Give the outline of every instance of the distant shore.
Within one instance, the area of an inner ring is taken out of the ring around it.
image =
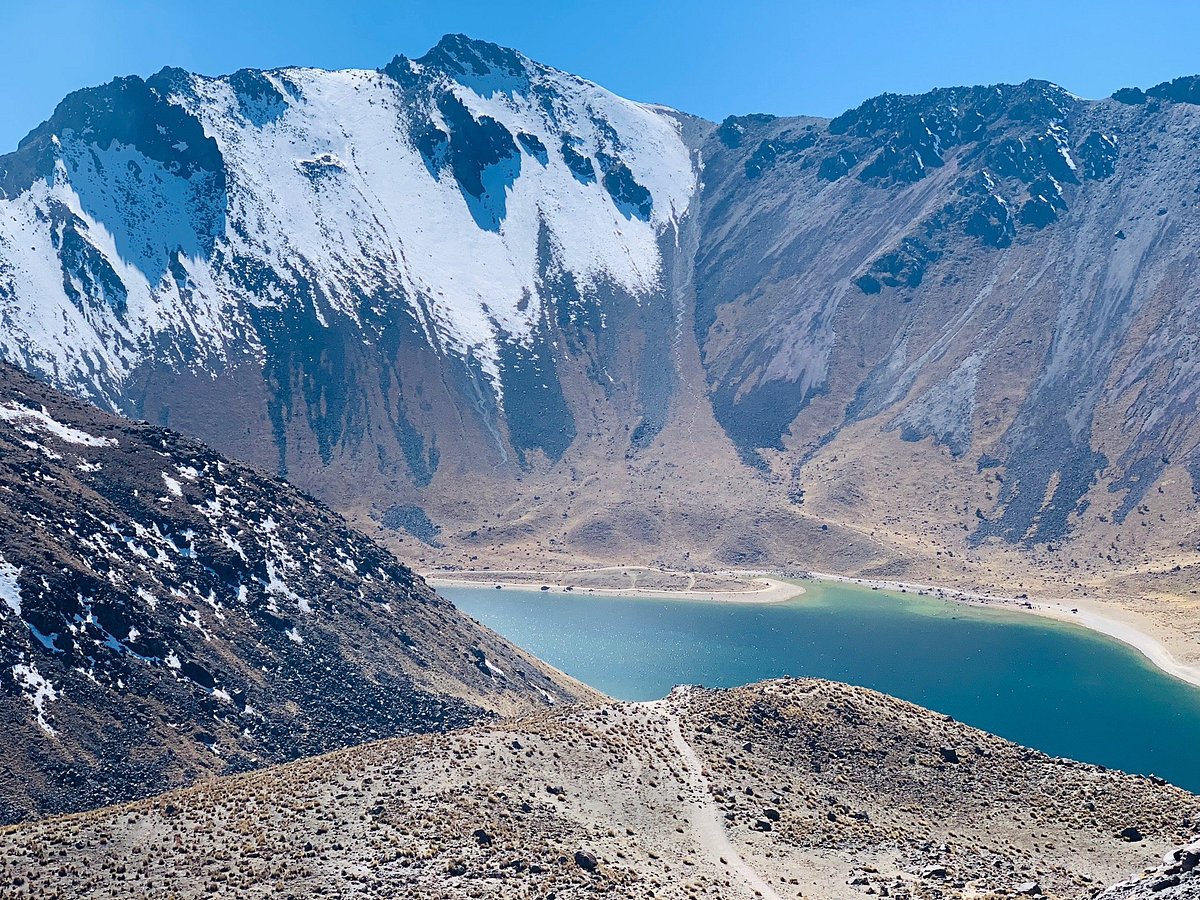
[[[858,578],[827,573],[807,572],[805,578],[816,582],[839,583],[886,591],[924,595],[972,606],[1005,609],[1076,625],[1117,640],[1136,650],[1164,673],[1200,688],[1200,666],[1181,664],[1156,637],[1132,622],[1116,617],[1103,603],[1092,600],[1035,601],[1025,597],[979,594],[936,585]],[[622,587],[564,583],[559,572],[552,578],[542,578],[535,572],[492,572],[475,571],[433,572],[423,575],[432,587],[466,587],[512,589],[560,594],[662,599],[667,600],[758,604],[785,602],[803,595],[805,591],[801,585],[783,580],[774,574],[756,571],[734,571],[716,574],[744,580],[745,589],[697,590],[693,589]],[[651,571],[643,567],[615,567],[579,571],[581,575],[610,571]],[[687,573],[669,573],[683,577]]]
[[[515,578],[512,572],[497,573],[496,577],[485,578],[489,572],[470,571],[451,574],[424,574],[425,579],[432,587],[470,587],[541,591],[569,596],[578,595],[661,599],[665,600],[760,604],[785,602],[805,594],[804,587],[769,575],[756,574],[749,578],[743,590],[707,590],[595,586],[579,584],[566,584],[538,578],[536,573],[528,573],[528,577]]]
[[[980,594],[931,585],[856,578],[825,573],[809,572],[812,580],[850,584],[883,590],[922,594],[974,606],[999,608],[1032,614],[1041,617],[1077,625],[1115,639],[1138,651],[1156,667],[1172,676],[1200,688],[1200,667],[1184,664],[1177,660],[1159,640],[1133,623],[1116,617],[1101,602],[1092,600],[1069,600],[1037,601],[1023,597]]]

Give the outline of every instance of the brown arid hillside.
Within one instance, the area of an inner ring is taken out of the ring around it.
[[[595,694],[462,615],[380,545],[349,528],[341,517],[276,477],[227,461],[200,443],[163,429],[120,419],[46,387],[10,366],[0,364],[0,777],[0,822],[76,810],[153,794],[216,774],[241,771],[384,737],[452,728]]]
[[[0,885],[11,898],[76,896],[494,898],[847,898],[1090,898],[1108,885],[1141,874],[1200,830],[1200,798],[1158,781],[1041,755],[926,710],[865,689],[815,680],[780,680],[723,692],[681,687],[664,700],[649,704],[603,703],[550,711],[455,732],[374,743],[270,769],[215,780],[134,804],[14,826],[0,832]]]

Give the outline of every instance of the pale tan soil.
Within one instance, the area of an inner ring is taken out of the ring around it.
[[[1101,900],[1191,900],[1200,895],[1200,837],[1190,844],[1170,851],[1164,855],[1160,866],[1156,869],[1112,887],[1101,896]]]
[[[571,571],[541,572],[471,570],[424,573],[425,580],[433,587],[473,586],[542,591],[565,594],[574,593],[691,601],[756,603],[782,602],[803,595],[804,587],[761,573],[694,573],[674,572],[638,566],[612,566]]]
[[[0,895],[7,897],[281,897],[570,898],[603,895],[625,898],[857,898],[869,895],[928,900],[1012,896],[1017,885],[1036,880],[1048,897],[1088,897],[1098,888],[1144,870],[1200,827],[1200,798],[1165,784],[1041,755],[901,701],[860,688],[810,680],[781,680],[729,691],[682,689],[653,704],[613,703],[571,708],[458,732],[377,743],[242,776],[220,779],[139,803],[0,830]],[[1145,840],[1126,842],[1117,833],[1134,825]],[[576,863],[576,852],[595,855],[594,872]]]

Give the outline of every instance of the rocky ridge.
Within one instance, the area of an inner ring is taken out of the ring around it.
[[[728,691],[681,689],[656,704],[604,703],[549,712],[447,734],[390,740],[203,785],[142,802],[8,829],[0,834],[0,875],[22,896],[87,893],[98,897],[167,891],[179,896],[337,893],[359,896],[613,896],[817,898],[968,898],[1028,895],[1081,899],[1151,863],[1200,825],[1200,799],[1161,782],[1044,756],[917,707],[861,688],[806,679],[780,680]]]
[[[226,460],[199,443],[167,430],[125,421],[56,392],[0,363],[0,722],[5,737],[0,755],[0,821],[97,806],[158,792],[211,775],[253,768],[387,736],[458,727],[503,714],[594,695],[587,689],[533,659],[454,609],[377,543],[349,529],[341,518],[281,480]]]
[[[1144,867],[1194,833],[1200,820],[1200,799],[1166,784],[1042,755],[873,691],[813,680],[781,680],[724,692],[685,688],[654,704],[606,703],[547,712],[458,732],[388,741],[215,782],[122,807],[19,826],[0,832],[0,881],[14,897],[88,894],[101,897],[160,891],[183,897],[334,893],[363,897],[544,896],[842,898],[1086,897]]]

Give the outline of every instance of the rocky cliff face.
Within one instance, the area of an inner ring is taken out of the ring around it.
[[[718,418],[743,449],[815,450],[868,419],[905,440],[944,447],[953,458],[1004,477],[995,499],[969,527],[973,543],[990,539],[1041,544],[1062,540],[1093,503],[1123,522],[1169,465],[1190,472],[1196,445],[1180,341],[1190,341],[1194,285],[1188,274],[1191,238],[1200,222],[1179,179],[1197,171],[1192,148],[1200,111],[1189,102],[1084,101],[1047,82],[938,91],[915,98],[884,95],[825,123],[756,118],[728,120],[715,136],[728,153],[708,153],[706,232],[721,238],[699,255],[698,330]],[[1111,500],[1092,492],[1101,481]]]
[[[284,482],[234,463],[171,431],[129,423],[59,394],[0,363],[0,726],[5,736],[0,757],[0,822],[143,796],[211,774],[242,770],[390,735],[439,730],[591,694],[457,612],[379,545],[347,528],[342,519]]]
[[[0,354],[115,409],[203,436],[224,451],[287,475],[394,542],[418,540],[432,559],[530,564],[545,556],[784,565],[943,578],[942,564],[979,583],[1035,568],[1081,590],[1104,590],[1128,575],[1167,594],[1184,590],[1175,573],[1196,563],[1193,374],[1196,138],[1200,115],[1191,78],[1091,102],[1046,82],[937,90],[919,97],[880,96],[832,120],[742,115],[717,125],[626,100],[504,48],[451,35],[418,61],[398,58],[378,71],[252,70],[213,80],[175,70],[74,93],[0,165]]]

